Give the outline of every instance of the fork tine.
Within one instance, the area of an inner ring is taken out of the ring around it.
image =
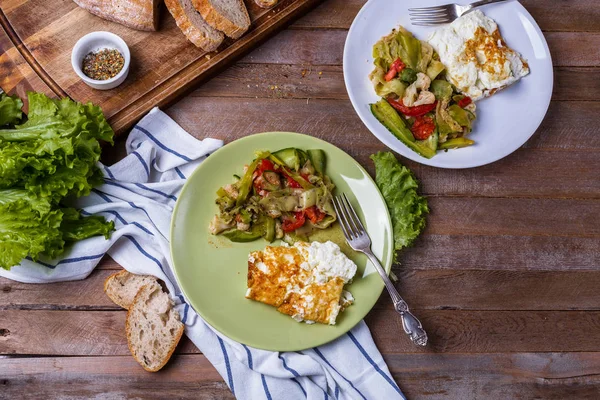
[[[430,11],[446,9],[446,6],[448,5],[443,5],[441,6],[424,7],[418,8],[411,8],[407,10],[410,12],[429,11]]]
[[[417,26],[436,26],[444,24],[451,22],[449,19],[448,21],[434,22],[422,23],[424,22],[413,22],[410,24]]]
[[[342,228],[343,233],[347,240],[351,240],[353,236],[349,235],[349,233],[346,224],[347,222],[337,202],[337,198],[334,197],[332,201],[334,208],[335,211],[340,222],[340,225]]]
[[[360,233],[362,230],[362,232],[366,232],[366,230],[363,225],[360,219],[356,213],[354,208],[352,206],[345,194],[343,194],[343,196],[347,204],[350,211],[350,213],[354,220]]]
[[[357,237],[361,235],[363,233],[359,228],[354,219],[350,210],[352,208],[348,201],[348,200],[344,193],[343,198],[342,196],[338,196],[339,201],[341,205],[345,210],[347,218],[349,222],[349,224],[353,229],[356,234]]]
[[[442,9],[438,10],[430,11],[423,11],[409,12],[409,15],[412,16],[431,16],[441,14],[447,14],[448,12],[448,10]]]
[[[449,21],[450,19],[448,15],[439,15],[441,16],[429,17],[411,17],[410,20],[416,22],[421,22],[428,23],[426,22],[435,23]]]

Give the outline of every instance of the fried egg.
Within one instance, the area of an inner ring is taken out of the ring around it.
[[[529,66],[519,53],[508,47],[501,36],[496,22],[480,11],[476,10],[457,19],[449,25],[445,26],[434,31],[428,41],[439,55],[441,62],[446,66],[446,77],[459,91],[475,100],[490,96],[497,91],[510,85],[529,74]]]
[[[314,242],[310,244],[298,242],[293,246],[267,246],[264,250],[251,252],[248,258],[248,269],[246,298],[261,302],[277,308],[281,312],[290,316],[298,322],[319,323],[334,325],[340,312],[354,301],[353,296],[342,288],[355,276],[357,266],[343,254],[335,243],[329,241],[324,243]]]

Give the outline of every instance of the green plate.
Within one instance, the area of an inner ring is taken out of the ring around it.
[[[261,239],[250,243],[233,243],[222,237],[211,235],[208,231],[209,222],[218,211],[215,201],[218,188],[233,181],[233,174],[242,175],[243,166],[250,163],[256,150],[274,151],[288,147],[307,149],[323,149],[327,156],[326,172],[337,186],[335,194],[346,193],[357,210],[373,242],[372,249],[389,273],[392,261],[393,238],[389,215],[384,201],[375,184],[366,171],[346,153],[331,144],[310,136],[293,133],[272,132],[248,136],[228,144],[208,157],[189,178],[180,195],[174,210],[171,229],[171,255],[177,280],[190,305],[215,329],[232,339],[252,347],[275,351],[296,351],[321,345],[335,339],[350,330],[370,311],[380,295],[384,286],[380,277],[364,255],[353,252],[346,244],[338,226],[310,239],[322,241],[329,239],[341,245],[342,249],[359,267],[352,284],[347,288],[355,298],[355,303],[339,315],[336,326],[299,323],[270,306],[246,299],[247,257],[251,251],[262,249],[269,243]]]

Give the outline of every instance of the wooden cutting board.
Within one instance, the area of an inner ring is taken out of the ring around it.
[[[158,32],[147,32],[137,31],[95,16],[80,8],[71,0],[0,0],[0,88],[9,93],[16,93],[24,99],[27,91],[40,91],[54,97],[68,96],[82,102],[90,101],[101,106],[110,123],[117,134],[125,131],[154,106],[164,106],[174,101],[198,84],[256,46],[280,29],[318,4],[323,0],[282,0],[274,9],[266,10],[257,7],[253,0],[245,0],[253,23],[250,30],[238,40],[226,39],[217,52],[207,53],[188,42],[176,25],[168,10],[162,4],[160,28]],[[110,31],[122,37],[130,48],[132,59],[128,78],[120,87],[106,91],[99,91],[91,88],[81,81],[72,69],[70,61],[71,50],[78,39],[91,31]]]

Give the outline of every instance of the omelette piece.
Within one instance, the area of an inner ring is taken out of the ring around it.
[[[343,289],[345,284],[351,281],[357,269],[356,265],[344,255],[335,243],[329,241],[324,243],[314,242],[310,244],[299,242],[292,246],[283,245],[278,247],[267,246],[264,250],[251,252],[248,259],[248,269],[246,298],[261,302],[275,307],[282,313],[289,315],[298,322],[312,323],[317,322],[325,324],[335,325],[337,317],[344,308],[352,304],[354,300],[351,294]]]
[[[496,92],[516,82],[530,72],[528,64],[519,53],[508,47],[504,41],[494,20],[486,16],[478,9],[457,19],[449,25],[445,26],[434,31],[428,41],[439,55],[441,62],[446,66],[446,77],[459,91],[475,100],[490,96]]]

